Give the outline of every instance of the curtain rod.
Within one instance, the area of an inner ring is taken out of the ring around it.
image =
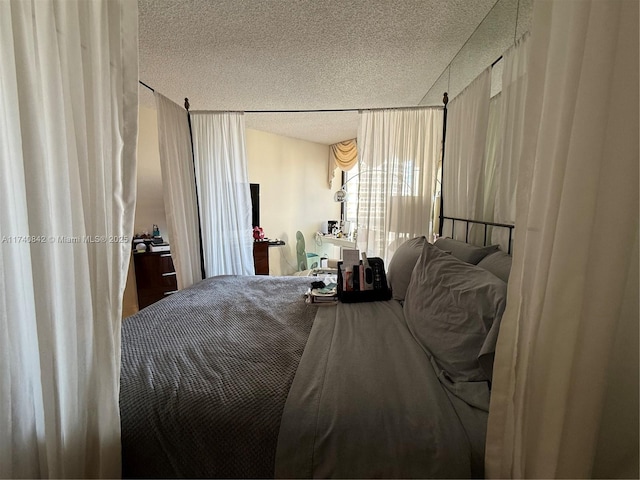
[[[248,114],[275,113],[311,113],[334,112],[359,112],[370,111],[393,110],[410,110],[430,108],[443,108],[441,107],[425,106],[417,105],[416,106],[394,107],[361,108],[341,109],[311,109],[289,110],[247,110],[242,113]]]
[[[429,108],[444,108],[442,107],[424,106],[416,105],[418,106],[394,107],[364,108],[354,109],[311,109],[289,110],[247,110],[243,111],[233,110],[206,110],[215,113],[225,113],[234,112],[248,114],[257,114],[288,113],[306,113],[341,112],[360,112],[367,111],[390,110],[407,110]],[[154,89],[140,80],[138,83],[155,93]],[[188,110],[190,108],[184,107]],[[186,98],[185,101],[189,102]]]
[[[249,114],[272,113],[312,113],[335,112],[357,112],[362,109],[312,109],[306,110],[249,110],[242,112]]]
[[[433,108],[438,109],[442,109],[442,106],[419,106],[401,107],[390,107],[370,108],[348,109],[310,109],[288,110],[210,110],[206,110],[192,111],[192,113],[204,112],[217,113],[231,113],[254,114],[294,113],[302,113],[345,112],[361,112],[370,111],[393,110],[411,110]]]
[[[155,93],[155,90],[151,87],[145,83],[140,80],[139,79],[139,84],[143,85],[145,87],[150,90],[150,91]]]

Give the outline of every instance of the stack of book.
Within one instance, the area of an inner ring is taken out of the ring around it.
[[[312,304],[323,305],[333,305],[338,302],[337,289],[337,284],[333,283],[321,288],[312,288],[307,292],[306,299],[306,303]]]

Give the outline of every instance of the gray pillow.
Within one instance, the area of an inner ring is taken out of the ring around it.
[[[497,251],[483,258],[477,265],[490,272],[505,282],[508,282],[512,263],[512,257],[503,251]]]
[[[410,281],[413,270],[426,242],[426,238],[423,236],[411,239],[402,244],[396,251],[390,261],[388,266],[387,279],[392,292],[393,298],[400,301],[404,300],[406,291]]]
[[[465,262],[475,265],[486,256],[498,250],[499,246],[498,245],[494,245],[482,247],[473,245],[460,241],[445,237],[437,239],[434,245],[445,251],[450,251],[453,256]]]
[[[405,296],[404,312],[407,323],[414,336],[433,358],[440,369],[454,382],[471,382],[491,380],[493,359],[500,321],[506,305],[506,283],[482,268],[464,262],[427,243],[415,267]]]

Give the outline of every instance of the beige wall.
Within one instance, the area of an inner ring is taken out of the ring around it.
[[[133,257],[130,258],[129,267],[123,299],[123,304],[122,317],[125,318],[139,311],[138,299],[137,295],[135,274],[133,262]]]
[[[281,136],[261,131],[246,129],[246,143],[248,162],[249,182],[260,184],[261,225],[267,237],[283,239],[287,245],[283,247],[271,247],[269,251],[271,275],[286,275],[296,271],[296,245],[295,234],[299,230],[304,234],[308,252],[324,253],[315,244],[313,234],[320,230],[323,221],[340,218],[340,204],[333,201],[334,192],[340,187],[340,176],[337,172],[332,189],[327,186],[327,167],[329,152],[329,146]]]
[[[261,224],[267,237],[283,239],[286,243],[286,247],[270,247],[270,274],[275,275],[284,275],[296,272],[296,231],[301,230],[305,236],[308,251],[335,257],[336,250],[315,246],[313,234],[320,229],[323,221],[340,218],[340,204],[333,201],[333,195],[340,185],[340,171],[336,172],[333,188],[329,189],[327,179],[328,146],[254,130],[246,129],[249,182],[260,184],[261,200]],[[157,110],[140,105],[139,112],[138,161],[137,174],[137,201],[134,225],[135,233],[151,232],[153,223],[158,224],[163,237],[169,241],[162,191],[162,181],[158,149]],[[131,267],[124,296],[123,315],[127,316],[137,311],[137,297],[135,293],[135,276]]]
[[[159,154],[157,124],[157,111],[151,108],[139,106],[139,115],[138,157],[137,176],[137,200],[134,225],[134,233],[142,233],[146,231],[151,234],[153,224],[157,224],[164,239],[169,241],[163,197],[162,182]]]
[[[157,224],[164,239],[169,242],[163,198],[162,181],[159,154],[157,126],[157,112],[153,109],[139,105],[139,120],[137,178],[137,195],[134,225],[134,233],[142,233],[147,232],[151,235],[153,224]],[[138,311],[138,307],[133,262],[131,262],[123,299],[123,317],[126,317]]]

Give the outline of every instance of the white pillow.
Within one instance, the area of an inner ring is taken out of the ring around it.
[[[512,263],[512,257],[503,251],[498,251],[484,257],[477,265],[482,268],[490,272],[505,282],[508,282]]]
[[[465,262],[470,263],[475,265],[485,257],[490,254],[498,250],[499,246],[495,245],[481,247],[446,237],[441,237],[433,244],[442,250],[450,252],[455,257]]]
[[[470,382],[491,380],[494,350],[500,322],[506,303],[506,283],[484,269],[464,262],[427,243],[415,267],[405,296],[404,311],[408,325],[417,340],[434,358],[436,362],[453,382]]]
[[[404,301],[406,291],[410,281],[413,270],[426,242],[426,237],[420,236],[409,240],[402,244],[396,251],[391,259],[388,267],[387,278],[389,285],[392,290],[392,297],[397,300]]]

